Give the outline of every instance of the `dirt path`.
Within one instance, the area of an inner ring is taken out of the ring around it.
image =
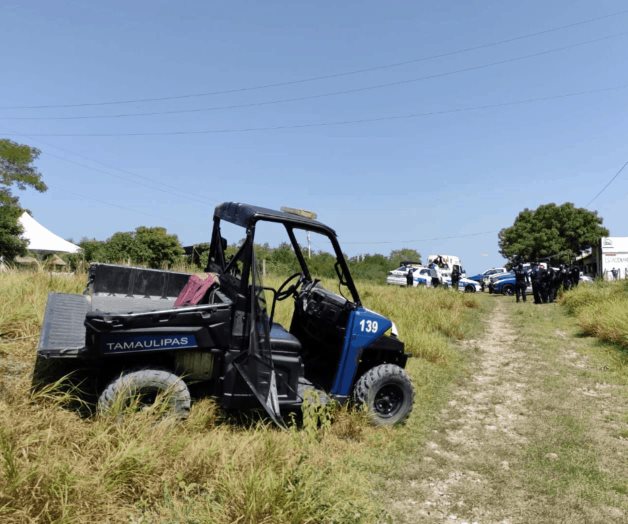
[[[626,399],[626,384],[613,384],[613,377],[586,354],[596,343],[591,339],[576,338],[577,328],[556,305],[515,304],[503,297],[496,297],[494,309],[481,339],[465,343],[461,348],[470,355],[470,371],[455,388],[452,398],[443,410],[423,450],[390,484],[390,492],[396,494],[389,508],[395,522],[502,522],[623,522],[628,508],[625,485],[627,441],[620,422],[628,416],[625,401],[613,402],[611,391]]]

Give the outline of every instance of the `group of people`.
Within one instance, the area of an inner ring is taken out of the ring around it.
[[[526,291],[527,285],[531,283],[535,304],[548,303],[554,302],[558,293],[561,288],[567,290],[578,285],[580,278],[580,269],[576,266],[567,266],[561,263],[559,268],[555,269],[548,265],[541,263],[533,263],[530,270],[526,271],[521,263],[514,268],[516,301],[526,301]]]

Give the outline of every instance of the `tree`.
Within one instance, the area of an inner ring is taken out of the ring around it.
[[[408,248],[402,248],[400,249],[392,250],[389,256],[389,260],[391,261],[391,265],[394,266],[393,269],[399,267],[403,261],[408,261],[417,263],[421,263],[421,255],[417,250]]]
[[[24,190],[30,187],[40,192],[46,191],[47,187],[41,179],[41,175],[33,165],[40,153],[37,149],[5,139],[0,139],[0,254],[8,259],[12,259],[16,256],[24,254],[26,250],[26,242],[19,237],[23,232],[18,220],[22,212],[18,198],[11,193],[13,188]]]
[[[86,262],[103,261],[106,259],[105,250],[105,242],[94,239],[83,238],[78,244],[81,248],[83,257]]]
[[[577,208],[571,203],[566,203],[559,205],[552,203],[539,206],[536,210],[525,209],[519,213],[511,227],[502,229],[499,233],[499,252],[512,263],[520,261],[531,261],[547,259],[557,262],[569,262],[583,250],[596,244],[601,237],[608,236],[609,232],[602,224],[603,220],[595,211],[590,211],[584,208]]]
[[[102,255],[104,255],[104,261],[116,263],[129,261],[134,262],[139,262],[134,233],[132,232],[116,232],[108,239],[104,243],[102,251]]]
[[[17,256],[25,254],[26,248],[26,242],[19,237],[23,232],[22,228],[18,221],[22,211],[18,206],[7,204],[0,204],[0,254],[8,260],[12,260]]]
[[[144,263],[153,268],[158,268],[165,265],[170,266],[180,258],[184,253],[177,236],[174,234],[168,234],[166,229],[162,227],[147,227],[141,226],[135,229],[135,248],[137,252],[136,258],[140,263]]]

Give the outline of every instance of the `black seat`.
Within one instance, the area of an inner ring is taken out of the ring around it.
[[[286,330],[284,327],[277,323],[273,323],[270,332],[271,350],[291,352],[300,352],[302,348],[301,344],[297,338]]]

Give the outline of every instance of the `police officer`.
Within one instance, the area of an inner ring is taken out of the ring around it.
[[[541,303],[547,303],[549,299],[549,293],[550,281],[546,267],[544,263],[540,263],[538,273],[539,291]]]
[[[516,302],[519,303],[521,297],[525,303],[526,301],[526,289],[529,282],[529,278],[527,273],[524,269],[522,264],[520,262],[514,270],[515,278],[515,284]]]
[[[429,267],[430,269],[431,283],[434,288],[438,287],[440,284],[440,272],[436,263],[432,262]]]
[[[459,287],[459,283],[461,275],[460,268],[458,265],[454,265],[452,270],[451,277],[451,286],[454,291],[457,291]]]
[[[580,271],[578,267],[574,265],[575,266],[572,266],[570,270],[572,287],[577,287],[580,279]]]
[[[541,289],[542,285],[539,265],[536,262],[532,264],[530,275],[531,282],[534,299],[534,304],[539,304],[542,302],[541,295]]]
[[[413,273],[412,268],[408,268],[408,271],[406,275],[406,279],[407,287],[411,288],[412,286],[413,288]]]
[[[564,264],[560,264],[560,278],[559,289],[561,284],[564,291],[565,290],[569,290],[572,284],[571,279],[571,273]]]
[[[550,303],[554,302],[557,293],[557,289],[559,284],[560,278],[556,271],[555,271],[548,262],[545,278],[545,292],[544,303]]]

